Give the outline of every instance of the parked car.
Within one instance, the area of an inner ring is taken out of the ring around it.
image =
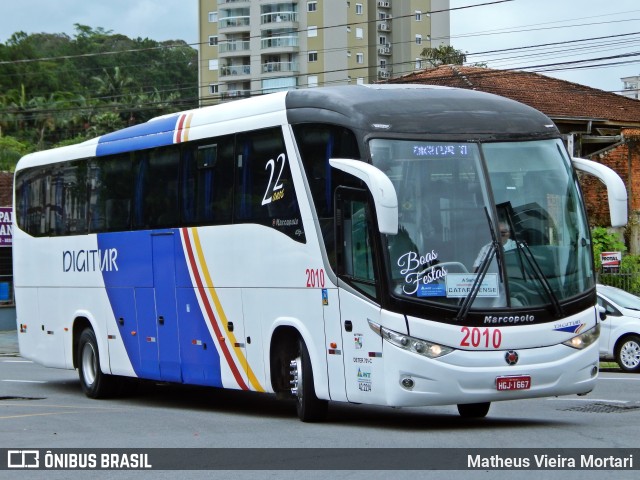
[[[624,372],[640,373],[640,297],[631,294],[619,288],[598,284],[597,288],[598,304],[605,309],[606,317],[601,323],[601,332],[599,342],[601,360],[615,360]]]

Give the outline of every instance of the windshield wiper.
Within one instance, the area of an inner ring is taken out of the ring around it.
[[[464,321],[466,318],[473,302],[477,296],[481,285],[489,268],[490,264],[495,256],[500,264],[500,256],[497,249],[501,248],[495,233],[494,227],[486,207],[484,208],[492,239],[488,250],[481,262],[476,272],[476,276],[472,285],[469,293],[464,299],[457,314],[456,319],[459,322]]]
[[[528,245],[524,242],[516,238],[516,245],[518,250],[522,253],[535,275],[535,277],[541,284],[552,304],[554,309],[554,313],[559,317],[563,315],[563,309],[547,278],[540,267]]]

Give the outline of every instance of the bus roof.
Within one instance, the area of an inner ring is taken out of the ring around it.
[[[107,155],[174,144],[182,142],[289,123],[319,122],[337,124],[357,130],[368,130],[395,133],[443,135],[464,135],[470,139],[475,135],[491,136],[497,139],[506,139],[511,136],[556,137],[560,134],[551,120],[539,111],[518,102],[488,93],[445,87],[405,84],[381,85],[336,86],[295,90],[254,97],[155,118],[145,123],[120,130],[79,144],[27,155],[17,164],[16,171],[24,168],[67,160]]]
[[[552,120],[537,110],[519,102],[492,94],[477,91],[438,86],[403,84],[377,84],[362,86],[342,86],[292,91],[288,93],[286,103],[289,123],[322,121],[341,124],[356,129],[362,128],[383,130],[392,133],[412,133],[442,135],[494,135],[499,138],[506,138],[512,135],[549,136],[557,137],[559,133]]]

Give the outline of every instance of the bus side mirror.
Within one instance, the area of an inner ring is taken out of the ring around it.
[[[374,166],[358,160],[346,159],[330,159],[329,161],[331,166],[354,176],[365,182],[373,197],[378,225],[380,232],[385,234],[396,235],[398,231],[398,203],[396,191],[389,177],[380,170]]]
[[[610,212],[611,224],[614,228],[626,225],[628,216],[627,211],[627,192],[623,181],[615,171],[605,165],[592,161],[580,158],[573,157],[572,161],[574,168],[596,177],[604,183],[607,189],[609,208]]]
[[[607,313],[605,308],[600,305],[596,305],[596,308],[599,314],[599,317],[601,321],[604,321],[607,317]]]

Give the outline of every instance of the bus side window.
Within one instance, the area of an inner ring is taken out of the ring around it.
[[[376,273],[373,238],[371,212],[365,191],[348,188],[339,188],[337,192],[336,216],[338,220],[338,270],[340,275],[344,277],[356,288],[372,298],[376,298],[377,294]]]
[[[232,203],[234,159],[234,136],[227,136],[208,140],[203,144],[195,146],[187,146],[183,152],[182,181],[182,217],[185,224],[230,224],[232,220]]]
[[[162,228],[178,226],[179,217],[178,194],[178,187],[180,152],[178,147],[166,147],[137,153],[138,166],[136,179],[134,200],[135,204],[134,228]]]
[[[29,234],[35,236],[45,236],[44,194],[47,174],[36,169],[30,169],[25,171],[19,172],[16,182],[17,187],[16,198],[17,221],[20,228]]]
[[[89,231],[93,233],[98,232],[126,230],[130,229],[131,205],[131,198],[133,198],[133,181],[134,181],[131,154],[127,153],[93,160],[90,166],[89,181],[91,188],[89,207]]]
[[[281,128],[277,127],[238,135],[236,142],[236,182],[237,186],[235,206],[235,221],[242,223],[256,223],[273,228],[301,243],[306,242],[297,196],[294,186]]]
[[[356,159],[361,158],[355,136],[351,130],[333,125],[312,123],[294,124],[293,129],[312,197],[330,265],[335,271],[336,267],[334,206],[334,194],[336,187],[342,185],[361,186],[361,183],[352,176],[330,166],[329,158],[347,158]]]

